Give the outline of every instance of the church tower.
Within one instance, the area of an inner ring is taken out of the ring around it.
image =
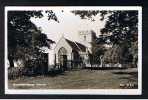
[[[79,31],[79,40],[80,38],[79,42],[85,46],[87,47],[89,52],[92,53],[92,44],[96,37],[96,33],[95,32],[91,30],[92,31]]]

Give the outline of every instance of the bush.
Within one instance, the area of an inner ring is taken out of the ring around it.
[[[26,68],[20,67],[11,67],[9,68],[8,69],[8,79],[15,79],[22,76],[23,75],[24,75],[26,70],[24,69]]]
[[[104,61],[104,63],[119,63],[122,57],[121,58],[122,54],[121,56],[122,52],[122,50],[120,46],[118,45],[114,45],[114,46],[107,50],[104,55],[103,57]]]

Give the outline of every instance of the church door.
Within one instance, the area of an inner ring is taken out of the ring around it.
[[[61,55],[60,58],[60,66],[64,68],[65,69],[67,69],[67,55]]]
[[[58,59],[60,66],[61,69],[62,67],[65,71],[67,68],[67,52],[65,48],[63,47],[59,49],[58,55]]]
[[[73,55],[73,68],[78,68],[78,64],[79,66],[81,61],[80,60],[80,56],[78,52],[74,50],[72,51]]]

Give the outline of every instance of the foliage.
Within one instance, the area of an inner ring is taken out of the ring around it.
[[[132,60],[135,64],[138,58],[138,47],[136,46],[138,43],[138,11],[135,10],[131,11],[126,10],[126,11],[115,10],[113,11],[109,11],[101,10],[103,11],[95,10],[75,10],[71,12],[75,14],[75,15],[79,15],[82,19],[87,19],[89,20],[93,18],[93,16],[100,14],[101,18],[100,20],[105,20],[106,22],[105,26],[101,30],[101,35],[97,38],[96,43],[99,44],[109,44],[113,45],[110,49],[105,52],[104,57],[105,62],[110,62],[114,63],[121,62],[132,62]],[[132,44],[135,43],[135,45]],[[96,20],[91,20],[94,21]]]
[[[132,63],[136,65],[134,66],[137,66],[138,60],[138,41],[133,42],[131,44],[131,48],[130,46],[129,51],[133,57]]]
[[[114,11],[109,11],[101,10],[103,11],[95,10],[75,10],[71,12],[75,14],[75,15],[79,15],[82,19],[90,19],[94,17],[92,16],[97,16],[95,15],[100,14],[101,18],[100,20],[104,20],[106,18],[107,20],[105,25],[103,29],[101,29],[101,31],[102,35],[109,36],[110,34],[110,37],[107,37],[110,39],[111,43],[115,43],[113,44],[119,43],[125,40],[133,41],[135,39],[134,36],[135,35],[137,35],[138,25],[138,11],[119,11],[121,10],[117,11],[116,10]]]
[[[73,14],[78,15],[83,19],[88,19],[94,21],[95,21],[93,18],[93,16],[95,16],[100,12],[97,10],[74,10],[70,12],[75,13]]]
[[[36,26],[36,25],[33,24],[30,19],[32,17],[38,18],[42,18],[43,16],[42,11],[9,11],[8,14],[8,59],[10,63],[10,66],[13,67],[14,65],[13,60],[18,59],[24,59],[24,61],[35,58],[39,58],[40,56],[38,55],[42,53],[42,50],[40,48],[44,46],[49,47],[51,43],[53,43],[55,42],[47,38],[46,34],[42,33]],[[56,15],[54,13],[46,12],[49,15],[47,16],[51,17],[50,19],[57,21],[56,17],[52,17]],[[49,16],[50,15],[51,13],[51,16]]]
[[[124,41],[128,41],[130,42],[135,40],[135,35],[137,35],[138,27],[137,29],[138,25],[138,12],[136,11],[115,11],[111,12],[111,15],[109,16],[107,21],[106,22],[105,26],[101,31],[101,33],[105,35],[106,34],[107,34],[111,33],[110,41],[114,44],[118,44]]]
[[[103,57],[104,63],[119,63],[121,58],[121,54],[122,50],[119,45],[114,45],[114,46],[107,50],[104,55]]]
[[[134,55],[137,55],[138,53],[139,52],[135,52],[137,51],[133,49],[137,47],[133,47],[128,44],[128,42],[125,42],[119,45],[119,44],[112,45],[114,46],[110,48],[105,52],[105,53],[103,57],[105,63],[132,63],[134,59]],[[132,52],[133,50],[133,54]]]
[[[92,51],[92,55],[93,59],[92,57],[93,61],[92,59],[93,62],[92,63],[96,64],[100,64],[101,62],[101,56],[103,56],[106,51],[106,50],[105,46],[96,44],[96,43],[91,44],[93,45],[92,48],[93,46]]]

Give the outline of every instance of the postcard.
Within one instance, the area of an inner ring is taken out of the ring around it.
[[[5,76],[5,93],[8,94],[64,94],[105,95],[142,95],[142,8],[139,6],[121,6],[123,7],[115,6],[5,6]]]

